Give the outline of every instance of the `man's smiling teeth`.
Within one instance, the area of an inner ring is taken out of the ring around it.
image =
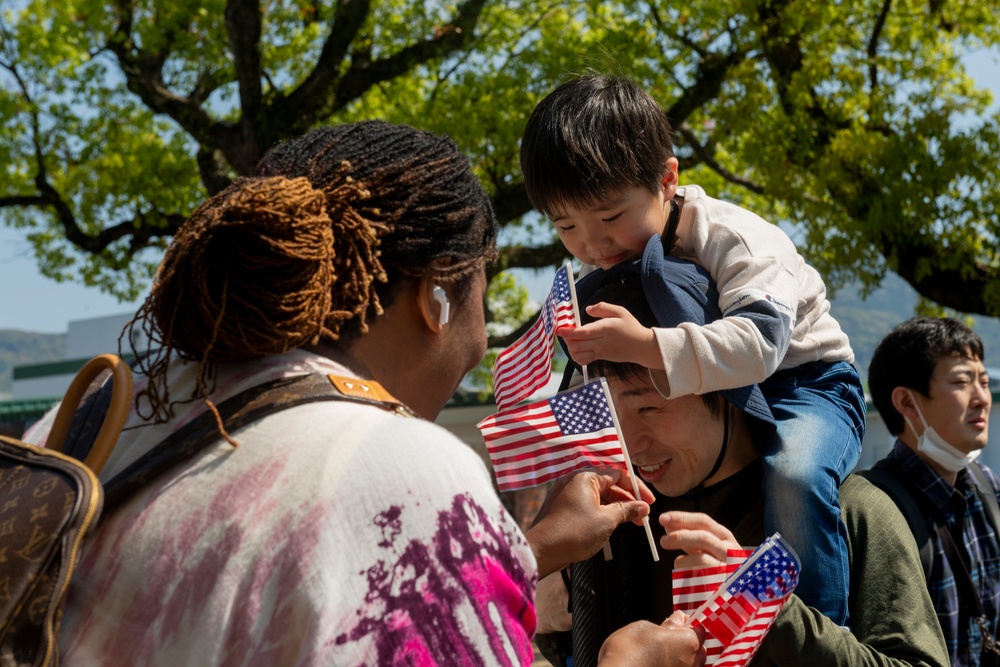
[[[660,463],[660,464],[651,465],[647,466],[638,466],[640,470],[646,473],[651,473],[655,472],[661,468],[664,464]]]

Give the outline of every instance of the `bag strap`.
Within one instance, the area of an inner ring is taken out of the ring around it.
[[[967,467],[972,476],[975,488],[983,503],[989,520],[996,535],[1000,538],[1000,503],[998,500],[996,492],[983,471],[979,464],[974,462]]]
[[[925,576],[925,581],[929,581],[933,565],[934,551],[926,521],[926,514],[918,501],[918,497],[906,482],[899,467],[883,458],[870,469],[857,473],[884,491],[894,502],[904,516],[917,544],[921,562]]]
[[[101,414],[100,431],[87,433],[87,437],[92,440],[84,462],[96,476],[100,473],[122,430],[131,405],[133,381],[131,368],[120,356],[111,354],[102,354],[89,360],[75,375],[58,408],[46,442],[46,448],[66,454],[72,454],[67,447],[75,416],[84,403],[91,383],[108,370],[111,374],[110,381],[103,386],[110,387],[109,399]],[[89,427],[92,420],[87,420]]]
[[[973,618],[979,627],[983,638],[983,647],[981,652],[982,664],[997,664],[997,660],[1000,655],[1000,648],[993,637],[987,626],[984,610],[968,569],[968,555],[962,550],[958,549],[957,545],[950,529],[942,523],[936,523],[935,528],[941,541],[944,552],[948,560],[952,565],[955,581],[960,593],[959,608],[961,621],[964,612],[966,618]]]
[[[408,417],[416,416],[411,410],[394,398],[376,382],[334,375],[306,375],[269,381],[246,390],[218,404],[217,409],[227,432],[232,432],[249,423],[268,415],[297,405],[326,400],[345,400],[374,406]],[[105,484],[105,512],[111,510],[148,482],[168,469],[190,458],[219,439],[220,435],[215,415],[210,411],[202,414],[166,438]]]

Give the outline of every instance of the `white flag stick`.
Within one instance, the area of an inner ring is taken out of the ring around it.
[[[622,450],[629,475],[632,481],[634,495],[636,499],[640,499],[638,484],[634,470],[633,470],[630,458],[609,389],[605,378],[601,377],[600,381],[607,400],[614,425],[622,446]],[[642,519],[654,562],[658,562],[659,558],[654,539],[651,532],[648,515]]]
[[[574,316],[574,320],[576,327],[581,327],[581,320],[578,300],[576,295],[574,277],[571,263],[568,261],[564,264],[568,275],[568,282],[571,296],[571,300]],[[610,542],[606,542],[603,547],[603,554],[605,561],[611,561],[613,558]],[[589,381],[587,365],[581,365],[584,385]]]
[[[568,281],[570,290],[572,306],[574,314],[575,326],[581,327],[581,320],[579,306],[575,290],[574,275],[572,271],[572,267],[569,261],[564,264],[569,278]],[[589,381],[587,365],[582,365],[582,370],[585,385]],[[607,561],[611,559],[608,555],[611,552],[607,549],[605,553]]]

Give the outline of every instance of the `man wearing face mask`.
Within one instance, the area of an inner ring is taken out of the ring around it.
[[[917,508],[925,526],[910,525],[919,543],[925,540],[927,584],[945,637],[953,666],[1000,665],[996,636],[1000,614],[1000,523],[997,500],[1000,484],[992,471],[976,460],[987,442],[989,414],[992,402],[981,339],[970,329],[954,319],[919,317],[900,323],[878,344],[869,367],[869,389],[875,406],[896,440],[892,451],[873,468],[894,478],[895,493],[886,488],[906,515]]]

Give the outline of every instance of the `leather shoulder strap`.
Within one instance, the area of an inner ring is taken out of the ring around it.
[[[248,389],[220,403],[217,407],[227,432],[232,432],[249,423],[268,415],[297,405],[326,400],[343,400],[371,405],[407,417],[415,416],[412,411],[393,397],[376,382],[340,376],[305,375],[274,380]],[[172,467],[190,458],[218,439],[220,435],[214,414],[206,411],[154,447],[105,484],[105,511],[109,511],[155,477]]]

